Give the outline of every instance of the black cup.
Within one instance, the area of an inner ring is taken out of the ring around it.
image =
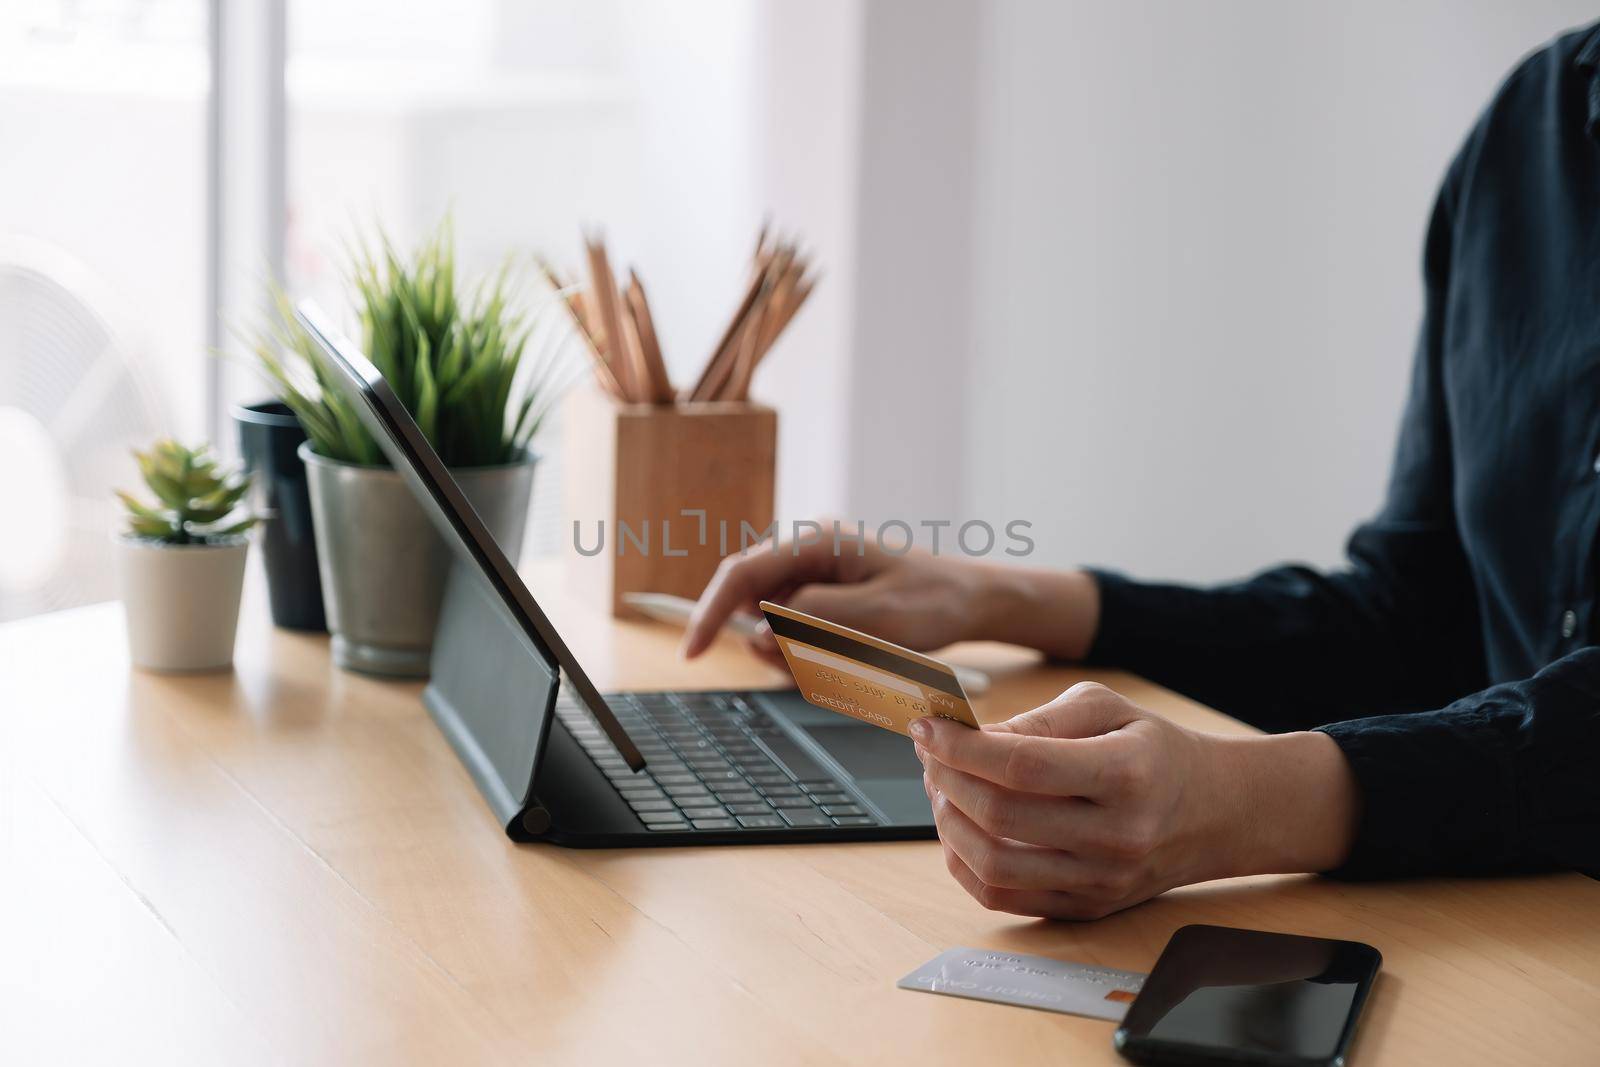
[[[252,510],[261,519],[257,526],[267,576],[272,618],[277,627],[325,632],[326,626],[305,468],[295,450],[308,437],[290,408],[280,401],[267,401],[234,407],[232,414],[238,425],[240,446],[245,465],[255,478],[251,493]]]

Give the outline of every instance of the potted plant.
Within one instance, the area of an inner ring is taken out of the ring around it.
[[[527,444],[574,372],[553,340],[536,359],[524,360],[537,317],[514,306],[509,271],[502,271],[464,300],[458,292],[452,242],[445,223],[407,260],[380,233],[377,251],[359,250],[352,274],[364,351],[406,407],[508,556],[515,562],[520,553],[536,458]],[[272,331],[255,346],[258,358],[309,435],[299,452],[306,465],[325,609],[335,661],[344,668],[392,676],[425,677],[451,555],[406,486],[334,385],[315,345],[293,319],[287,300],[280,293]]]
[[[244,468],[252,476],[251,509],[258,521],[256,540],[263,563],[273,621],[278,627],[320,632],[326,629],[306,471],[297,449],[308,437],[293,411],[280,400],[237,405],[232,409]]]
[[[157,501],[152,506],[118,490],[128,512],[128,530],[118,538],[117,569],[126,618],[130,655],[134,665],[157,670],[197,670],[227,667],[231,663],[248,542],[245,534],[255,520],[235,514],[250,485],[249,477],[221,469],[206,447],[189,448],[165,439],[136,457],[143,479]]]

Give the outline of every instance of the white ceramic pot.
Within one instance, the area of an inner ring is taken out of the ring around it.
[[[135,666],[157,670],[201,670],[225,668],[231,665],[248,543],[243,537],[223,543],[176,545],[124,535],[117,538],[116,556],[119,586],[125,610],[130,657]]]

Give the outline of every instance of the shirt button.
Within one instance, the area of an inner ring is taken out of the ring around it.
[[[1569,609],[1563,613],[1561,620],[1561,633],[1563,638],[1571,638],[1577,629],[1577,616],[1575,611]]]
[[[1600,474],[1600,455],[1598,455],[1594,461],[1593,466],[1594,473]]]

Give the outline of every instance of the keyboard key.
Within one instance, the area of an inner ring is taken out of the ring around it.
[[[766,803],[755,802],[753,803],[737,803],[728,805],[728,809],[735,815],[747,816],[770,814],[772,810]]]
[[[761,787],[761,792],[769,798],[780,797],[795,797],[804,796],[797,786],[790,784],[785,785],[770,785]]]
[[[832,791],[837,790],[838,784],[833,778],[803,778],[798,781],[800,786],[808,791]]]
[[[698,778],[693,774],[686,771],[679,773],[658,773],[654,776],[656,782],[663,786],[672,785],[691,785],[698,784]]]
[[[649,811],[637,813],[637,817],[646,824],[677,821],[683,821],[683,816],[675,810]]]
[[[782,809],[814,809],[814,804],[809,798],[802,796],[792,796],[790,797],[769,797],[769,802],[775,807]]]
[[[854,799],[843,793],[835,792],[829,793],[813,793],[811,798],[818,803],[825,805],[842,805],[852,803]]]
[[[747,829],[779,828],[785,825],[782,820],[775,815],[746,815],[737,817],[739,825]]]
[[[814,827],[831,825],[829,818],[818,811],[812,810],[784,810],[779,813],[786,823],[793,827]]]
[[[673,757],[649,761],[648,768],[652,774],[659,776],[666,774],[687,774],[692,773],[689,768],[684,762]]]
[[[832,821],[835,825],[843,827],[852,827],[871,826],[875,824],[871,817],[863,816],[842,816],[838,817],[834,817]]]
[[[740,773],[731,769],[726,771],[712,771],[703,773],[700,777],[706,784],[714,789],[720,784],[729,785],[742,784],[746,781]]]
[[[760,795],[751,790],[735,788],[714,790],[714,794],[721,803],[745,803],[756,802],[761,799]]]
[[[690,824],[682,819],[678,819],[670,822],[650,823],[646,823],[646,829],[653,832],[682,831],[686,831],[690,829]]]
[[[790,780],[788,776],[780,773],[759,773],[750,776],[750,780],[759,785],[783,785],[788,784]]]
[[[635,812],[642,813],[668,811],[675,811],[675,806],[671,800],[664,798],[629,800],[628,802]]]
[[[695,806],[685,805],[682,810],[684,816],[692,820],[724,817],[729,813],[720,806],[712,804],[701,806]]]
[[[651,784],[641,784],[622,787],[618,791],[624,798],[630,801],[662,798],[666,795],[661,789]]]
[[[698,798],[709,798],[709,792],[702,785],[672,785],[665,788],[666,794],[680,801]]]
[[[625,779],[612,779],[613,785],[618,791],[652,789],[657,788],[657,784],[649,773],[645,772]]]
[[[861,808],[852,804],[842,805],[824,805],[822,811],[831,816],[860,816],[866,814]]]
[[[705,819],[695,819],[692,823],[696,830],[730,830],[739,828],[737,822],[731,818],[709,818]]]
[[[757,775],[771,775],[776,773],[776,767],[768,760],[762,757],[759,762],[742,758],[734,758],[734,764],[745,776],[750,777]]]
[[[685,755],[708,750],[705,746],[709,744],[699,731],[689,726],[680,726],[670,729],[664,728],[660,730],[661,736],[678,752]]]

